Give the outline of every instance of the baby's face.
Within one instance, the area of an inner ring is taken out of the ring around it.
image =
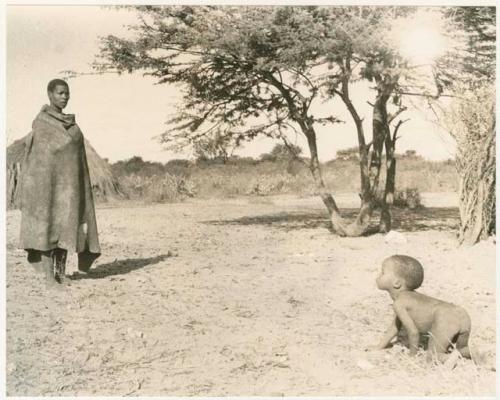
[[[382,265],[381,271],[376,280],[377,287],[381,290],[387,290],[393,287],[394,282],[396,279],[396,277],[393,266],[389,261],[385,261]]]

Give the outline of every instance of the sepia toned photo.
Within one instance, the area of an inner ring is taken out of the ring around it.
[[[5,380],[7,396],[194,396],[198,397],[395,396],[496,396],[496,7],[491,3],[464,6],[450,5],[212,5],[208,3],[196,5],[6,5],[6,76],[5,132],[6,151]]]

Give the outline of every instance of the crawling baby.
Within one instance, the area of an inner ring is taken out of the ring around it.
[[[380,290],[386,290],[392,298],[395,315],[386,333],[379,344],[371,349],[382,349],[387,348],[403,327],[408,336],[410,355],[415,355],[418,349],[420,334],[428,334],[428,360],[436,359],[444,363],[447,359],[447,353],[454,348],[464,357],[471,358],[470,350],[468,344],[471,327],[470,317],[462,307],[430,297],[415,291],[423,282],[424,273],[422,265],[414,258],[403,255],[393,255],[383,261],[380,274],[376,280],[377,285]]]

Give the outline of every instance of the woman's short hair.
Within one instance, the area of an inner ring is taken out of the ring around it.
[[[61,85],[66,86],[69,90],[69,86],[67,82],[61,79],[53,79],[48,83],[47,90],[49,92],[53,92],[57,85]]]

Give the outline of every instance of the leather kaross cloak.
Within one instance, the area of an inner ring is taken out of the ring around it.
[[[87,162],[83,135],[75,121],[74,115],[60,113],[45,105],[33,122],[31,133],[27,136],[25,154],[22,166],[21,188],[21,209],[22,213],[20,243],[20,247],[28,251],[28,260],[32,251],[47,251],[58,248],[78,253],[78,268],[83,271],[87,271],[100,252],[92,191]]]

